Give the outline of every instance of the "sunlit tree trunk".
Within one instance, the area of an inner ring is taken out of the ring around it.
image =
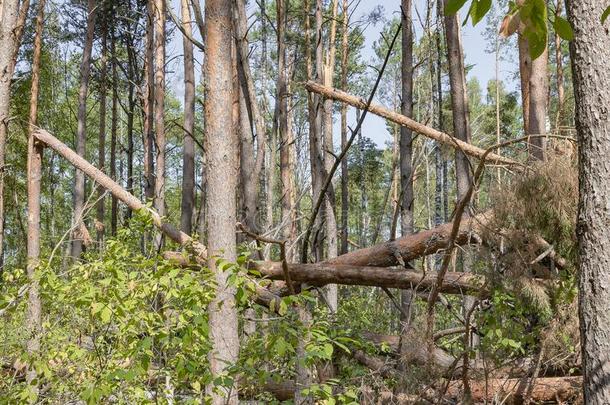
[[[187,37],[183,35],[184,65],[184,117],[183,156],[182,181],[181,204],[181,230],[187,234],[191,234],[194,208],[195,192],[195,154],[194,131],[195,97],[195,82],[194,59],[193,45]],[[192,35],[190,10],[188,0],[181,0],[181,12],[183,28],[188,35]]]
[[[453,128],[455,136],[459,139],[467,142],[471,142],[471,130],[469,122],[469,112],[464,62],[459,15],[445,15],[445,34],[447,46],[447,56],[449,68],[449,77],[453,118]],[[455,163],[457,194],[457,202],[461,201],[467,193],[472,183],[471,173],[468,159],[462,151],[456,149]],[[472,253],[467,250],[461,255],[462,271],[467,272],[471,271],[472,263]],[[468,313],[474,304],[474,298],[470,296],[465,296],[463,302],[463,313]],[[463,398],[466,403],[470,402],[470,393],[467,384]],[[475,336],[468,341],[473,345],[477,345]]]
[[[159,215],[165,216],[165,153],[166,143],[164,113],[165,85],[165,11],[165,0],[155,0],[154,10],[155,20],[155,40],[154,99],[154,118],[156,161],[155,170],[154,197],[154,206]],[[157,249],[161,248],[163,238],[161,234],[158,234],[156,240]]]
[[[347,159],[343,159],[341,163],[341,241],[340,254],[344,254],[348,252],[348,220],[349,216],[348,173],[348,164]],[[341,64],[341,87],[343,91],[348,91],[347,77],[348,73],[348,56],[349,49],[348,45],[349,35],[349,17],[348,0],[343,0],[342,5],[343,18],[342,21]],[[347,141],[347,104],[341,104],[341,149],[345,148]]]
[[[116,42],[114,27],[111,31],[111,52],[113,56],[111,65],[112,73],[112,104],[111,109],[112,113],[111,132],[110,161],[110,177],[116,181],[117,177],[117,147],[118,125],[119,115],[118,110],[119,96],[118,92],[119,78],[117,69]],[[118,201],[116,197],[112,196],[111,201],[111,235],[115,236],[117,231],[118,221]],[[133,125],[133,116],[129,117],[130,112],[133,114],[131,103],[132,96],[128,95],[127,126],[128,137],[132,137]],[[129,145],[132,139],[128,140],[128,152],[133,145]],[[131,166],[128,161],[128,168]],[[131,189],[129,184],[127,189]]]
[[[27,273],[29,285],[28,295],[26,328],[28,336],[27,348],[28,354],[33,355],[40,350],[40,331],[42,322],[41,311],[41,301],[39,295],[39,282],[36,274],[40,259],[41,237],[40,233],[41,189],[43,146],[40,142],[36,141],[32,134],[37,123],[37,117],[42,41],[44,17],[45,0],[38,0],[38,12],[36,20],[36,31],[34,41],[30,103],[28,149],[28,177],[28,200]],[[36,376],[35,370],[29,370],[27,374],[27,383],[32,383]]]
[[[538,58],[532,60],[529,81],[529,92],[530,100],[529,104],[528,135],[543,135],[546,133],[547,115],[548,77],[548,46]],[[530,149],[529,153],[531,157],[541,160],[544,159],[545,139],[538,136],[529,140]]]
[[[144,67],[144,73],[145,81],[143,95],[143,149],[144,183],[144,193],[147,200],[152,201],[154,197],[154,144],[155,136],[154,132],[155,78],[154,58],[155,42],[154,31],[155,11],[154,0],[147,0],[146,5],[147,12],[146,17],[146,29]]]
[[[5,221],[4,208],[4,175],[6,143],[9,122],[10,96],[11,82],[17,60],[18,52],[24,30],[25,21],[27,17],[27,13],[29,6],[29,0],[23,1],[19,9],[19,0],[1,0],[0,5],[0,45],[0,268],[2,268],[4,261],[4,225]]]
[[[90,75],[90,62],[95,30],[96,4],[95,0],[88,0],[88,13],[86,31],[86,35],[83,48],[83,54],[80,69],[80,83],[78,95],[78,103],[76,145],[76,151],[80,156],[85,157],[86,147],[86,126],[87,104],[87,97]],[[73,238],[71,248],[71,256],[76,259],[81,255],[83,248],[83,230],[84,232],[83,214],[85,198],[85,177],[82,171],[76,169],[75,174],[74,198]]]
[[[610,403],[610,317],[610,294],[610,274],[608,270],[610,234],[607,207],[610,196],[610,173],[608,169],[608,157],[610,153],[610,121],[607,116],[610,103],[610,38],[608,34],[608,22],[604,25],[600,24],[600,17],[608,5],[604,0],[567,0],[568,19],[574,29],[574,39],[571,43],[571,54],[576,110],[576,127],[579,137],[579,210],[577,227],[579,258],[579,306],[581,341],[584,378],[584,404],[599,405]]]
[[[98,143],[98,168],[106,173],[106,164],[105,160],[106,154],[106,118],[107,86],[107,60],[108,48],[107,44],[108,30],[108,19],[106,15],[101,15],[101,42],[102,52],[100,61],[99,98],[99,120]],[[105,229],[104,221],[105,217],[105,190],[98,186],[98,192],[96,209],[97,219],[95,227],[98,245],[101,247],[104,239]]]
[[[322,156],[324,164],[324,176],[322,181],[324,181],[326,176],[331,170],[334,163],[333,120],[333,101],[327,98],[323,103],[323,151]],[[327,242],[327,258],[333,258],[337,256],[338,250],[337,223],[335,209],[336,207],[333,183],[331,183],[326,192],[325,207],[326,240]],[[323,81],[326,86],[332,86],[333,82],[336,54],[336,38],[338,6],[338,0],[332,0],[331,5],[331,15],[328,46],[325,58],[323,77]],[[331,284],[326,287],[326,298],[332,312],[336,312],[338,304],[338,289],[337,285]]]
[[[563,54],[562,47],[562,41],[560,35],[555,32],[555,52],[556,74],[557,98],[557,113],[555,121],[555,126],[557,131],[560,131],[560,127],[562,124],[562,117],[564,114],[565,97],[564,80]],[[555,13],[556,17],[560,17],[562,12],[564,0],[557,0]]]
[[[414,202],[412,156],[412,131],[405,127],[400,127],[399,145],[400,167],[400,199],[401,235],[405,236],[412,233],[414,224],[413,206]],[[413,40],[412,17],[412,5],[411,0],[401,0],[402,41],[401,76],[401,113],[408,117],[412,117],[413,93]],[[400,295],[401,314],[400,318],[401,324],[400,349],[401,357],[408,352],[410,343],[408,332],[411,319],[411,306],[413,299],[413,290],[401,290]],[[400,362],[399,367],[402,372],[407,372],[405,362]]]
[[[237,362],[239,347],[237,314],[234,294],[236,289],[228,283],[229,273],[218,268],[217,262],[219,254],[225,261],[236,262],[236,252],[235,229],[237,204],[236,200],[238,152],[238,137],[234,130],[232,114],[233,93],[231,51],[233,41],[232,22],[232,0],[208,0],[205,4],[205,19],[206,57],[204,71],[206,90],[205,115],[205,149],[207,154],[206,171],[208,186],[208,192],[206,202],[209,267],[215,276],[216,286],[216,295],[209,307],[209,324],[212,349],[209,354],[211,377],[216,379],[227,373],[227,369]],[[211,383],[206,390],[213,404],[238,404],[237,385],[228,388],[220,387],[216,391]]]

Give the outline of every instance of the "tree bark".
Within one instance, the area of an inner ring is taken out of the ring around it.
[[[522,102],[522,115],[524,131],[525,134],[529,134],[530,101],[530,89],[529,85],[531,72],[531,66],[532,62],[530,57],[528,41],[519,33],[518,40],[519,66]]]
[[[194,52],[192,43],[185,35],[183,38],[184,62],[184,126],[183,149],[182,185],[181,198],[181,230],[189,235],[192,231],[192,222],[194,217],[195,197],[195,150],[194,135],[195,89]],[[181,0],[181,12],[183,29],[189,36],[192,35],[190,7],[188,0]]]
[[[405,290],[416,289],[420,292],[430,290],[436,281],[437,275],[433,273],[426,274],[412,270],[394,267],[375,267],[346,264],[333,264],[326,262],[311,264],[288,264],[288,269],[291,280],[296,283],[305,283],[316,286],[323,286],[331,284],[370,286],[393,288]],[[441,292],[447,294],[463,294],[470,293],[477,294],[485,292],[485,278],[468,273],[454,272],[448,272],[441,287]],[[252,262],[252,268],[260,272],[262,276],[274,280],[285,280],[286,276],[280,262]]]
[[[610,253],[607,248],[610,241],[610,230],[608,226],[607,202],[610,198],[610,173],[607,167],[607,161],[610,154],[610,121],[607,116],[610,103],[610,70],[607,65],[610,58],[610,38],[608,34],[608,22],[603,27],[599,20],[607,4],[600,0],[569,0],[567,4],[568,18],[574,30],[574,39],[571,43],[571,55],[576,107],[576,125],[579,136],[579,174],[580,192],[577,228],[579,257],[579,310],[584,379],[584,403],[598,405],[610,402],[610,315],[608,309],[610,305],[610,275],[608,268]]]
[[[234,9],[238,62],[238,70],[240,78],[240,84],[243,95],[249,124],[248,139],[242,138],[242,162],[243,162],[241,179],[242,183],[242,207],[244,222],[250,229],[257,232],[260,228],[258,221],[259,210],[257,202],[259,181],[264,162],[267,133],[266,125],[256,95],[256,89],[249,62],[248,55],[249,55],[247,18],[244,0],[238,0]],[[256,150],[254,147],[252,125],[254,125],[256,140]],[[246,147],[243,148],[245,140]]]
[[[401,125],[399,143],[400,169],[400,195],[401,235],[404,237],[413,233],[414,227],[414,213],[413,208],[414,200],[412,154],[412,130]],[[412,16],[412,0],[401,0],[402,41],[401,76],[401,115],[412,118],[413,94],[413,39]],[[409,348],[408,336],[411,319],[413,293],[410,289],[400,291],[400,318],[401,326],[400,353],[402,359]],[[403,374],[407,372],[407,367],[404,361],[399,361],[399,369]]]
[[[3,46],[0,46],[0,267],[2,267],[4,262],[4,225],[5,221],[4,208],[4,182],[5,164],[6,142],[9,122],[10,94],[11,82],[15,67],[17,55],[23,32],[24,23],[29,5],[29,0],[25,0],[19,10],[19,0],[4,0],[0,2],[0,42]]]
[[[38,4],[38,12],[36,20],[36,31],[34,39],[30,101],[28,148],[28,200],[27,273],[29,285],[28,296],[26,329],[28,334],[27,351],[31,356],[40,350],[40,332],[42,323],[41,310],[41,301],[39,295],[39,282],[36,274],[40,259],[40,231],[41,189],[43,145],[34,138],[33,132],[37,122],[37,118],[42,41],[44,17],[45,0],[40,0]],[[30,370],[26,376],[29,383],[33,381],[37,374],[34,370]]]
[[[340,254],[344,254],[348,252],[348,240],[349,234],[348,230],[349,208],[349,202],[348,187],[349,183],[348,172],[348,163],[347,159],[343,159],[341,163],[341,241]],[[348,0],[343,0],[342,7],[343,16],[342,25],[342,41],[341,64],[341,87],[343,91],[348,91],[348,85],[347,81],[348,71],[348,57],[349,49],[348,45],[349,35],[349,19]],[[345,149],[347,141],[347,104],[341,104],[341,149]]]
[[[118,112],[119,94],[118,95],[119,78],[117,69],[116,42],[114,26],[111,30],[111,46],[112,62],[111,66],[112,72],[112,100],[111,111],[112,117],[111,125],[110,166],[109,170],[111,178],[116,181],[117,177],[117,147],[118,125],[119,116]],[[111,219],[110,223],[111,235],[115,236],[117,232],[118,222],[118,199],[112,195],[111,200]],[[128,109],[127,126],[128,143],[132,142],[133,120],[133,110],[131,110],[131,117]],[[131,109],[132,95],[128,95],[128,108]],[[132,187],[128,186],[130,193]],[[128,149],[134,145],[128,145]],[[131,176],[128,169],[128,177]]]
[[[279,131],[280,148],[280,170],[281,192],[281,219],[283,239],[292,244],[296,236],[296,223],[293,222],[293,179],[291,150],[293,141],[289,121],[289,112],[288,73],[286,43],[286,33],[288,18],[288,4],[283,0],[278,0],[276,5],[277,11],[278,75],[277,84],[278,120],[277,127]],[[293,249],[287,249],[287,261],[293,261],[295,255]]]
[[[95,32],[96,4],[95,0],[88,0],[88,12],[86,34],[83,50],[83,55],[80,67],[80,83],[78,97],[78,106],[76,144],[76,152],[84,158],[86,151],[86,126],[87,104],[87,97],[90,75],[90,62],[94,36]],[[73,230],[72,234],[71,257],[78,258],[81,254],[83,250],[83,214],[85,198],[85,176],[83,172],[77,169],[75,175],[74,195]]]
[[[327,258],[332,258],[337,257],[338,251],[337,223],[335,211],[336,205],[335,201],[334,188],[331,184],[326,191],[325,215],[327,250]],[[333,163],[334,148],[333,135],[333,104],[331,99],[326,99],[323,103],[323,132],[324,136],[323,145],[324,179],[332,169]],[[331,16],[328,46],[324,68],[323,81],[325,86],[332,87],[333,83],[334,71],[336,55],[336,35],[337,27],[338,0],[332,0],[331,5]],[[326,287],[326,298],[329,308],[332,313],[336,313],[338,306],[338,287],[335,285],[330,285]]]
[[[564,77],[563,57],[562,44],[562,40],[558,33],[555,33],[555,52],[556,74],[557,100],[557,113],[555,121],[555,128],[558,133],[561,133],[560,127],[563,123],[562,116],[564,113],[565,98]],[[557,0],[555,14],[556,18],[561,17],[564,1],[562,0]]]
[[[238,327],[236,305],[234,296],[235,288],[228,283],[229,273],[218,268],[217,255],[231,263],[236,262],[236,243],[235,239],[237,171],[238,139],[232,124],[232,76],[231,49],[233,40],[232,19],[232,0],[208,0],[205,4],[205,34],[207,50],[204,72],[206,87],[205,121],[208,193],[206,204],[209,245],[209,268],[215,275],[217,293],[215,298],[209,306],[209,320],[212,348],[209,357],[212,379],[217,378],[227,373],[229,367],[237,361],[239,349]],[[213,404],[238,404],[237,387],[215,387],[221,389],[215,391],[211,385],[205,389],[211,397]]]
[[[154,30],[155,12],[154,0],[147,0],[146,5],[147,9],[146,20],[146,41],[144,63],[144,75],[145,79],[143,95],[143,155],[144,177],[144,192],[146,199],[152,201],[154,197],[154,142],[155,136],[154,132],[155,78],[154,58],[155,42]]]
[[[156,158],[154,192],[154,206],[159,215],[165,216],[165,152],[166,144],[164,114],[165,86],[165,23],[166,19],[165,12],[165,0],[154,0],[155,50],[154,89],[154,125]],[[163,243],[162,235],[157,235],[156,240],[156,246],[159,251]]]
[[[333,264],[347,264],[359,266],[373,266],[384,267],[404,265],[413,260],[423,256],[433,254],[446,247],[452,226],[451,221],[432,229],[423,231],[367,248],[357,250],[327,261]],[[460,224],[460,229],[455,243],[459,245],[465,244],[474,239],[479,227],[484,227],[490,218],[490,213],[484,213],[463,220]]]
[[[548,79],[548,48],[547,46],[542,54],[531,62],[531,70],[529,78],[529,108],[528,131],[525,135],[543,135],[546,133],[547,113]],[[533,137],[529,142],[529,155],[534,158],[540,160],[544,159],[545,138],[539,137]]]
[[[484,154],[485,150],[435,129],[415,121],[410,118],[373,103],[369,107],[368,111],[374,114],[408,128],[415,132],[453,148],[459,148],[467,155],[481,159]],[[312,81],[308,81],[305,85],[306,89],[324,96],[353,106],[362,109],[366,109],[366,100],[334,88],[326,87]],[[522,164],[509,158],[490,153],[485,159],[491,163],[509,165],[518,171]]]
[[[101,15],[101,44],[102,50],[100,62],[99,97],[99,101],[100,105],[99,110],[98,153],[98,168],[107,173],[105,160],[106,156],[106,119],[107,85],[107,59],[108,49],[107,45],[108,29],[108,19],[107,15]],[[101,186],[98,190],[98,200],[96,206],[97,221],[95,226],[98,245],[101,248],[104,239],[105,229],[104,221],[105,217],[105,191]]]

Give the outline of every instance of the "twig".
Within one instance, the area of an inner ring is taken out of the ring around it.
[[[266,237],[257,234],[249,230],[246,226],[241,223],[237,223],[237,226],[241,232],[254,239],[265,243],[276,244],[280,245],[280,253],[282,264],[282,268],[289,291],[291,295],[295,295],[296,291],[293,283],[291,279],[286,256],[286,240],[279,240]]]

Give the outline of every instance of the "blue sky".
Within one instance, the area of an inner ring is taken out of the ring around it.
[[[474,28],[470,22],[462,28],[462,38],[466,61],[466,65],[472,65],[468,78],[477,77],[483,88],[487,82],[495,77],[495,56],[484,51],[488,46],[483,34],[487,22],[483,20]],[[170,63],[170,69],[174,71],[169,77],[173,80],[168,85],[181,101],[183,97],[183,76],[181,54],[182,56],[182,38],[177,32],[173,37],[168,50],[168,61],[174,57],[174,63]],[[387,21],[399,14],[401,0],[381,0],[375,1],[361,0],[354,18],[368,15],[376,6],[381,6],[383,10],[383,18]],[[369,113],[366,118],[363,128],[363,134],[377,143],[380,147],[391,140],[391,136],[387,131],[384,120]],[[363,51],[363,59],[371,64],[375,63],[375,56],[373,50],[373,43],[380,39],[380,33],[385,23],[381,22],[375,25],[369,25],[365,32],[365,47]],[[509,61],[501,61],[500,76],[509,90],[516,90],[516,84],[512,77],[517,68],[516,64],[510,60],[515,58],[503,56]],[[427,0],[414,0],[414,6],[423,13]],[[172,0],[173,9],[176,15],[180,16],[180,0]],[[355,126],[355,113],[351,110],[348,119],[348,125]],[[196,49],[196,58],[201,61],[201,52]],[[196,69],[196,76],[200,76],[200,69]],[[256,3],[251,0],[248,2],[256,7]],[[465,11],[469,6],[469,0],[464,7]],[[248,10],[250,16],[255,10]],[[338,122],[335,130],[338,134]],[[174,24],[170,20],[167,24]],[[417,28],[416,35],[420,35]],[[414,12],[414,18],[418,15]],[[194,26],[194,32],[198,31]],[[200,37],[196,32],[195,36]]]

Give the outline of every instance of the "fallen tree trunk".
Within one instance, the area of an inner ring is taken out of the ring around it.
[[[312,264],[299,264],[291,263],[287,265],[290,278],[293,282],[304,283],[315,286],[324,286],[330,284],[369,286],[403,289],[414,289],[421,293],[430,290],[436,281],[436,272],[425,274],[414,270],[390,267],[374,267],[331,264],[324,262]],[[447,294],[462,294],[475,293],[480,295],[485,292],[485,278],[471,273],[448,272],[440,292]],[[286,276],[282,263],[278,262],[271,262],[251,261],[249,267],[262,277],[272,280],[285,280]],[[162,256],[184,267],[189,267],[193,264],[179,252],[164,252]]]
[[[408,128],[415,132],[456,149],[460,150],[467,155],[481,159],[486,151],[478,147],[420,123],[408,117],[375,104],[371,104],[367,111],[400,125]],[[363,99],[340,90],[322,85],[313,81],[308,81],[305,85],[307,90],[321,95],[325,98],[331,99],[345,103],[360,109],[366,109],[367,105],[366,101]],[[492,153],[487,155],[486,160],[498,164],[522,167],[522,164],[514,160]]]
[[[487,382],[483,381],[470,381],[470,388],[473,401],[477,403],[491,401],[497,399],[503,403],[508,404],[519,404],[523,402],[528,389],[529,383],[533,384],[530,400],[534,402],[556,402],[574,400],[579,396],[582,389],[582,377],[577,376],[575,377],[558,377],[538,378],[534,380],[529,378],[497,379],[489,379]],[[463,391],[462,382],[457,380],[450,383],[445,397],[452,399],[461,399]]]
[[[151,215],[154,225],[172,240],[184,247],[192,254],[204,259],[207,255],[206,247],[202,244],[164,220],[156,211],[148,207],[144,204],[136,197],[123,188],[109,177],[48,132],[42,129],[38,129],[33,134],[33,136],[54,150],[68,161],[74,166],[86,174],[94,181],[107,190],[114,196],[133,210],[145,210]]]
[[[387,267],[407,264],[408,262],[424,256],[434,254],[446,248],[453,224],[451,221],[434,228],[366,248],[353,251],[330,260],[324,263],[343,265]],[[464,219],[460,225],[458,234],[455,241],[455,245],[462,245],[477,241],[478,231],[489,222],[491,215],[490,211]]]
[[[415,289],[419,291],[429,291],[436,281],[436,273],[423,273],[413,270],[388,267],[377,267],[331,264],[327,262],[312,264],[288,264],[289,275],[293,282],[319,286],[331,284],[370,286],[403,289]],[[485,278],[470,273],[448,272],[440,291],[447,294],[484,293],[484,286]],[[251,267],[263,276],[273,280],[284,280],[285,275],[280,262],[252,262]]]

